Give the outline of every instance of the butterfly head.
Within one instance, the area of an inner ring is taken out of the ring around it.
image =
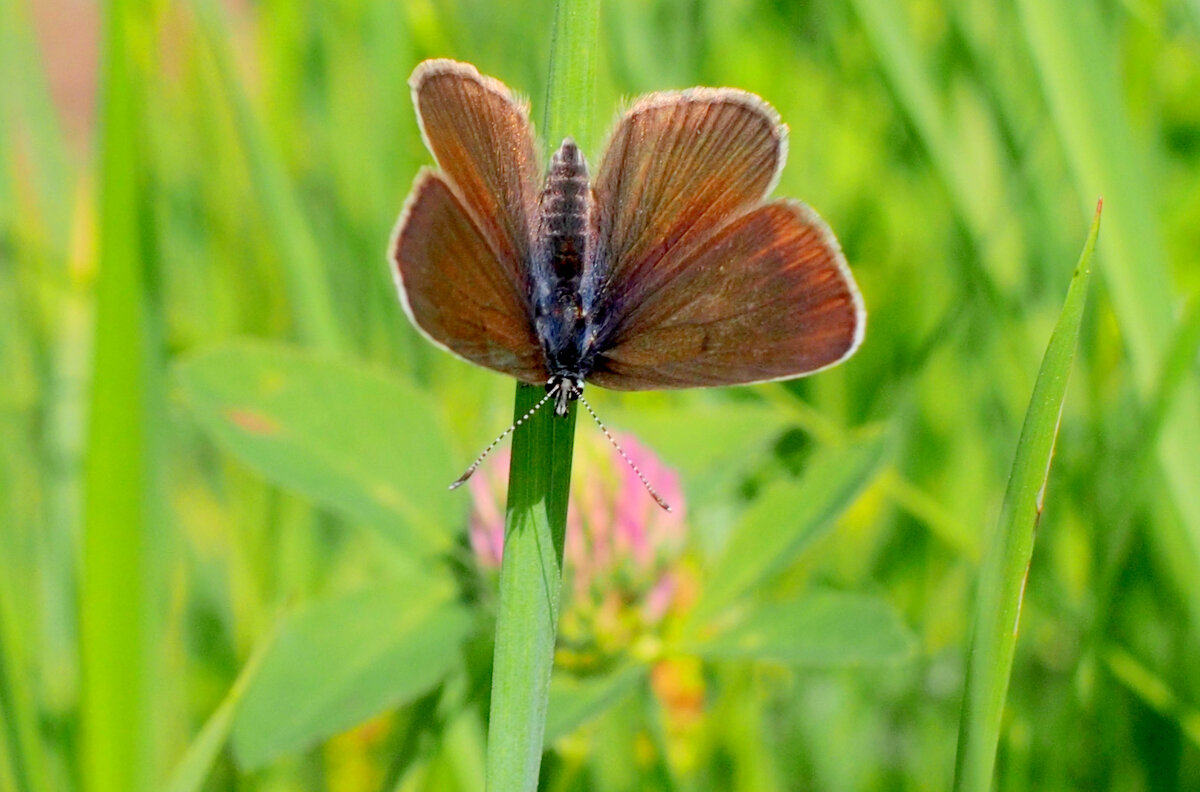
[[[546,385],[546,391],[554,400],[556,416],[566,416],[570,402],[578,400],[582,396],[584,385],[583,378],[562,374],[551,376]]]

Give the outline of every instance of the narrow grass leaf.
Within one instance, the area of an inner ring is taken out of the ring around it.
[[[1123,78],[1098,6],[1064,0],[1020,0],[1016,4],[1067,159],[1083,199],[1102,193],[1110,207],[1111,220],[1106,225],[1106,251],[1098,260],[1140,391],[1146,402],[1152,401],[1164,354],[1170,343],[1175,310],[1165,240],[1154,213],[1157,202],[1149,174],[1152,157],[1136,139],[1125,104]],[[1187,562],[1190,574],[1174,582],[1196,610],[1200,608],[1192,582],[1200,571],[1200,456],[1200,389],[1194,372],[1182,382],[1178,401],[1167,416],[1157,455],[1175,505],[1187,528],[1191,552]],[[1174,544],[1169,538],[1159,538],[1165,548]]]
[[[291,184],[278,152],[272,150],[243,90],[243,84],[236,71],[230,45],[232,36],[217,4],[211,0],[194,0],[192,5],[201,31],[212,57],[246,157],[246,165],[261,207],[269,236],[275,240],[284,270],[300,336],[309,343],[329,351],[344,347],[345,340],[334,307],[319,251],[301,207],[299,196]]]
[[[1160,677],[1140,662],[1129,652],[1122,648],[1108,648],[1103,654],[1105,664],[1116,679],[1153,710],[1176,723],[1181,733],[1200,749],[1200,709],[1186,702]]]
[[[549,745],[559,738],[566,736],[592,719],[602,714],[645,679],[647,670],[643,664],[630,663],[601,676],[583,678],[567,675],[561,672],[554,677],[550,685],[550,695],[544,742]]]
[[[80,627],[82,688],[81,695],[81,783],[88,792],[125,792],[149,788],[153,762],[149,727],[151,694],[149,615],[151,598],[148,564],[150,559],[152,442],[148,408],[152,397],[147,293],[140,234],[144,164],[139,154],[140,117],[137,32],[146,12],[143,3],[112,0],[105,4],[104,58],[98,242],[99,276],[96,293],[96,330],[86,460]]]
[[[916,647],[916,639],[892,607],[883,600],[862,594],[835,592],[818,592],[783,601],[752,606],[722,630],[703,640],[688,646],[687,650],[710,660],[757,660],[806,667],[835,668],[894,662],[910,658]]]
[[[302,750],[389,708],[400,706],[433,689],[460,661],[460,648],[473,626],[470,612],[456,600],[457,589],[447,577],[412,577],[381,583],[366,590],[321,601],[287,619],[245,694],[233,727],[233,749],[239,765],[247,770],[261,767],[277,756]]]
[[[230,690],[187,749],[173,772],[166,788],[167,792],[201,792],[213,764],[229,739],[237,709],[247,688],[254,679],[268,651],[278,635],[278,623],[260,642],[242,669]]]
[[[880,469],[887,446],[885,434],[873,432],[845,446],[827,447],[813,456],[801,478],[777,483],[768,488],[750,507],[734,529],[725,550],[708,573],[706,585],[692,622],[697,624],[710,617],[790,564],[809,546],[834,526],[836,518],[848,508]]]
[[[544,408],[512,440],[504,551],[500,574],[487,757],[487,788],[499,792],[534,792],[538,783],[556,635],[562,574],[562,563],[576,412],[574,403],[565,419]],[[599,0],[557,0],[546,103],[545,143],[554,148],[568,135],[584,145],[590,144],[599,24]],[[524,415],[542,395],[542,388],[517,385],[514,416]]]
[[[986,792],[991,785],[1002,716],[1014,654],[1023,593],[1032,554],[1035,531],[1041,512],[1070,371],[1078,340],[1091,274],[1091,261],[1099,229],[1100,209],[1098,205],[1083,252],[1077,264],[1062,312],[1052,334],[1040,368],[1017,447],[1000,520],[984,561],[976,601],[959,733],[954,785],[955,792]]]
[[[464,502],[445,490],[454,473],[440,419],[426,395],[398,381],[354,364],[339,362],[282,345],[234,341],[205,351],[177,365],[175,378],[200,425],[234,455],[273,482],[296,491],[347,516],[373,526],[411,552],[427,554],[446,549],[453,540],[457,513]]]

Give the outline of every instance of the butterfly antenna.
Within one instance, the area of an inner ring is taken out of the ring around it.
[[[459,478],[449,485],[449,490],[454,490],[466,482],[474,473],[493,449],[505,438],[532,416],[553,397],[557,394],[557,387],[542,397],[534,406],[486,447],[475,460]]]
[[[668,512],[672,512],[672,508],[659,494],[648,481],[646,477],[619,444],[581,393],[578,398],[606,437],[639,479],[649,494],[661,508]]]

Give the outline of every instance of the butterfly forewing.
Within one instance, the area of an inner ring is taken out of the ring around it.
[[[523,295],[514,289],[486,235],[466,209],[447,181],[440,174],[425,170],[418,176],[408,203],[398,223],[390,253],[402,300],[412,320],[429,339],[469,361],[531,383],[543,383],[548,377],[541,348],[532,327]]]
[[[799,202],[781,201],[761,206],[726,223],[702,246],[681,254],[669,250],[658,265],[672,271],[672,279],[625,310],[606,349],[599,356],[589,381],[618,391],[740,384],[798,377],[832,365],[850,356],[862,338],[865,321],[861,300],[833,235],[816,214]]]
[[[722,223],[760,202],[772,187],[785,156],[786,130],[773,110],[755,96],[735,89],[700,89],[652,94],[638,101],[618,122],[599,165],[594,189],[599,221],[597,254],[606,260],[597,270],[607,275],[607,292],[616,311],[639,302],[647,294],[672,281],[687,253],[705,242]]]
[[[501,266],[518,291],[525,289],[525,263],[529,257],[531,225],[539,187],[540,174],[532,128],[525,105],[518,102],[500,81],[480,75],[472,65],[446,60],[423,61],[409,81],[425,141],[448,182],[453,186],[494,251]]]

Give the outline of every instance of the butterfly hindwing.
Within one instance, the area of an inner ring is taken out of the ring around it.
[[[416,180],[407,205],[397,225],[390,251],[401,299],[413,322],[430,340],[473,363],[504,373],[530,383],[543,383],[548,376],[541,348],[530,322],[525,298],[514,289],[487,237],[441,173],[423,170]]]
[[[588,380],[617,391],[742,384],[798,377],[833,365],[851,355],[861,341],[866,319],[860,296],[834,237],[822,220],[803,203],[779,200],[759,207],[727,222],[700,247],[682,252],[667,251],[661,264],[673,273],[669,281],[625,310]]]

